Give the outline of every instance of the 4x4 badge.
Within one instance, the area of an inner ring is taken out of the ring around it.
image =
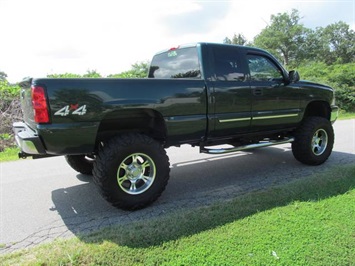
[[[71,104],[62,108],[53,114],[55,115],[62,116],[66,116],[70,114],[75,115],[83,115],[87,113],[86,105],[79,106],[79,104]]]

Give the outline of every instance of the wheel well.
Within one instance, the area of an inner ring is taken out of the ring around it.
[[[320,101],[316,101],[308,104],[307,109],[306,107],[304,118],[308,117],[313,116],[323,117],[329,120],[330,120],[331,113],[331,109],[329,104],[326,102]]]
[[[133,132],[142,133],[147,135],[161,142],[165,141],[166,137],[166,126],[163,118],[161,114],[154,110],[148,109],[135,109],[133,110],[124,110],[111,113],[107,115],[101,122],[98,130],[96,143],[98,144],[103,141],[107,140],[117,135],[122,133]]]

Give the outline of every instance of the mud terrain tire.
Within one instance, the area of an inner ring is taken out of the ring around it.
[[[308,117],[296,131],[295,136],[295,140],[292,144],[292,151],[295,158],[299,161],[305,164],[310,165],[319,165],[323,163],[327,160],[331,153],[333,148],[334,140],[334,133],[332,125],[330,121],[322,117]]]
[[[116,137],[104,143],[99,152],[94,163],[93,179],[104,198],[114,206],[126,210],[133,210],[142,208],[152,203],[159,197],[166,187],[169,177],[170,170],[168,157],[161,143],[145,135],[136,133],[130,133]]]

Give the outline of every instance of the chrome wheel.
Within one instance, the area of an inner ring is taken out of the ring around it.
[[[140,209],[152,203],[159,197],[166,187],[169,177],[170,170],[169,165],[169,159],[161,142],[155,140],[143,134],[133,133],[129,133],[115,136],[111,139],[106,141],[99,150],[94,163],[93,180],[100,190],[103,197],[115,207],[127,210],[135,210]]]
[[[328,141],[328,136],[327,132],[323,129],[318,129],[313,136],[312,141],[312,151],[314,155],[318,156],[322,154],[323,154],[327,147]]]
[[[135,153],[126,157],[120,164],[118,168],[117,175],[117,181],[120,188],[126,193],[131,195],[135,195],[140,194],[148,190],[153,183],[156,176],[156,167],[153,160],[147,155],[142,153]]]

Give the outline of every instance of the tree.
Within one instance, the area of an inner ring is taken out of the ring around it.
[[[118,74],[113,74],[106,76],[109,78],[142,78],[147,77],[147,75],[150,63],[149,61],[143,61],[141,62],[137,62],[131,66],[131,69],[127,71],[122,72]],[[71,73],[55,74],[48,74],[47,77],[50,78],[102,78],[103,76],[96,70],[87,70],[86,74],[83,75]]]
[[[243,34],[239,33],[237,36],[235,33],[232,39],[232,40],[227,37],[224,39],[223,43],[228,44],[245,45],[247,44],[247,40]]]
[[[293,8],[291,14],[285,13],[279,13],[276,15],[271,15],[271,24],[261,31],[261,33],[254,38],[254,44],[259,47],[266,49],[272,52],[280,57],[285,65],[288,65],[294,61],[298,56],[302,54],[302,45],[305,41],[308,30],[301,24],[299,24],[300,18],[299,11]]]
[[[67,73],[64,73],[60,74],[48,74],[47,77],[50,78],[81,78],[83,77],[79,74]]]
[[[355,62],[355,32],[350,29],[349,25],[341,21],[336,23],[329,25],[325,28],[319,27],[314,30],[309,29],[304,43],[301,47],[303,52],[303,59],[307,59],[304,61],[310,61],[308,60],[323,62],[328,65],[333,64],[343,64]]]
[[[324,28],[317,28],[317,34],[319,38],[321,50],[319,52],[320,57],[322,58],[324,62],[328,64],[339,63],[348,63],[355,62],[355,45],[354,47],[355,39],[355,32],[350,29],[349,25],[341,21],[331,24]]]
[[[0,81],[6,81],[7,79],[7,74],[5,72],[1,71],[0,72]]]
[[[100,73],[99,73],[95,70],[87,70],[86,74],[82,75],[73,73],[69,73],[55,74],[48,74],[47,77],[50,78],[100,78],[102,77]]]
[[[100,73],[99,73],[95,70],[87,70],[87,73],[83,75],[83,77],[88,78],[100,78],[102,77]]]
[[[149,61],[143,61],[141,62],[136,62],[136,63],[132,65],[130,70],[126,71],[116,74],[112,74],[107,77],[114,78],[143,78],[147,77],[147,75],[150,63]]]
[[[223,41],[224,44],[232,44],[232,42],[230,38],[226,37],[225,38]]]

